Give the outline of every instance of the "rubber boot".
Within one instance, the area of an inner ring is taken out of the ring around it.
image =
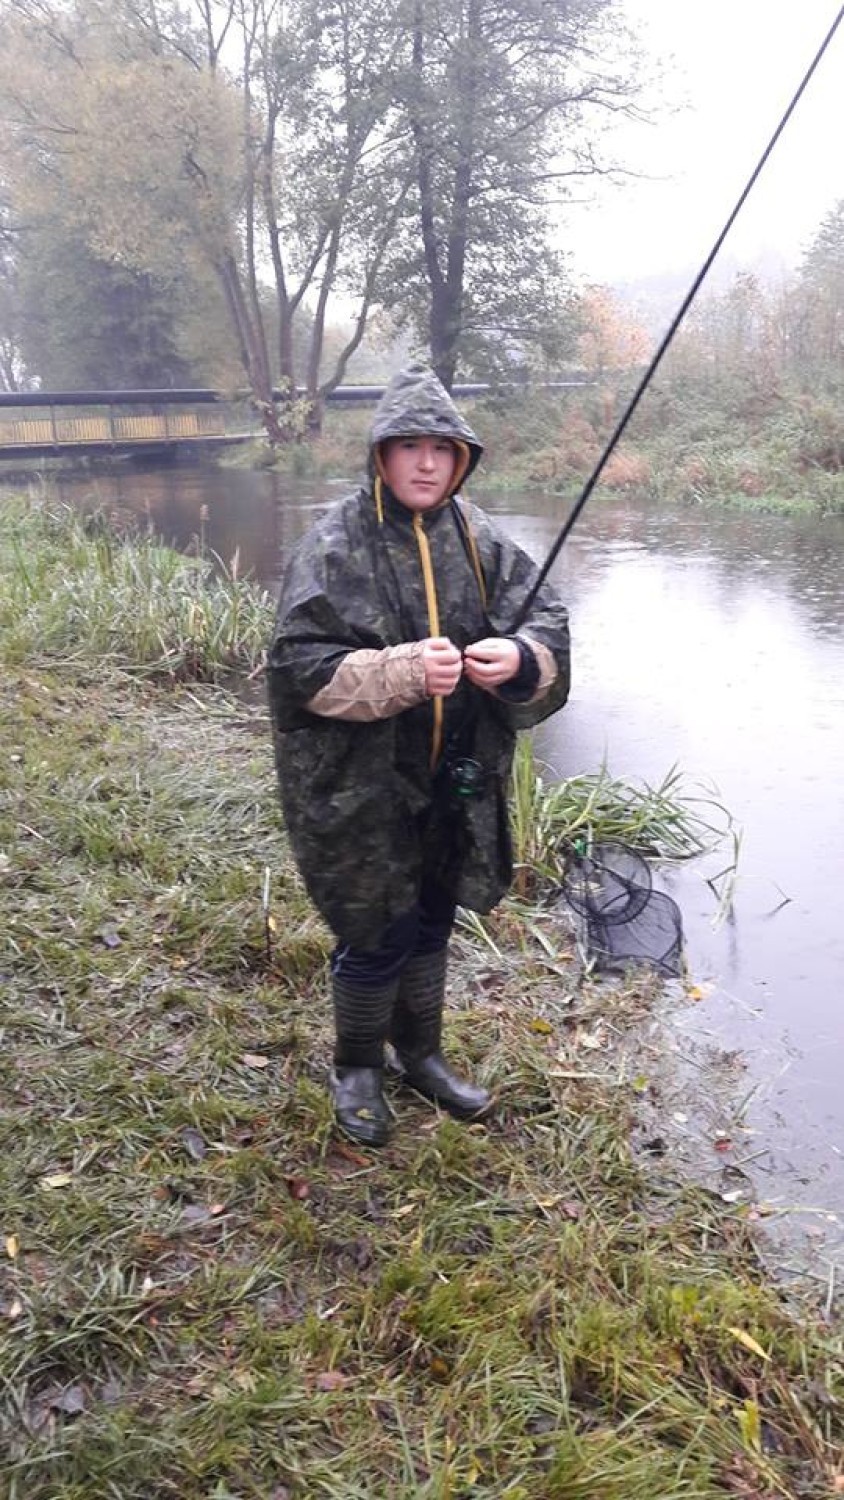
[[[337,1124],[347,1136],[366,1146],[382,1146],[389,1137],[391,1116],[383,1091],[384,1043],[388,1037],[397,997],[398,980],[380,989],[364,989],[351,986],[334,975],[332,985],[336,1038],[334,1065],[329,1078],[329,1087],[333,1099]]]
[[[402,1070],[405,1083],[458,1118],[477,1118],[487,1112],[492,1103],[491,1095],[483,1088],[462,1077],[448,1064],[441,1051],[442,1021],[448,951],[444,947],[434,953],[413,955],[401,973],[391,1036]]]

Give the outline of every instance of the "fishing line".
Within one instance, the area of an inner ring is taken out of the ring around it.
[[[509,633],[516,633],[525,620],[540,589],[588,500],[633,414],[734,223],[830,44],[844,16],[844,5],[838,13],[713,246],[698,273],[614,429],[582,492],[555,541],[532,587],[518,612]]]

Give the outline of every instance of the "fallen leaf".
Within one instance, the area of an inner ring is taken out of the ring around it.
[[[263,1055],[249,1052],[243,1054],[241,1060],[246,1066],[256,1069],[266,1069],[269,1065],[270,1059]]]
[[[52,1190],[60,1189],[69,1186],[73,1181],[73,1174],[65,1172],[63,1173],[57,1173],[46,1176],[40,1180],[40,1185],[45,1188]]]
[[[351,1148],[347,1143],[338,1139],[332,1144],[332,1154],[341,1156],[355,1165],[366,1167],[370,1167],[370,1160]]]
[[[336,1370],[328,1370],[317,1375],[316,1382],[317,1389],[324,1392],[329,1392],[341,1389],[349,1383],[349,1377]]]
[[[430,1372],[435,1379],[444,1383],[450,1379],[451,1372],[451,1368],[447,1361],[440,1356],[436,1355],[431,1357],[429,1366]]]
[[[195,1204],[189,1204],[183,1210],[181,1216],[182,1220],[187,1223],[198,1223],[205,1222],[210,1216],[208,1208],[203,1205]]]
[[[5,1240],[5,1247],[7,1255],[11,1260],[16,1260],[19,1253],[19,1241],[16,1235],[8,1235]]]
[[[61,1411],[68,1415],[78,1415],[84,1411],[86,1403],[86,1397],[84,1389],[77,1385],[56,1393],[48,1402],[50,1408]]]
[[[475,983],[478,988],[488,990],[502,985],[506,982],[507,974],[505,970],[483,970],[478,973],[475,978]]]
[[[746,1348],[766,1361],[770,1361],[771,1357],[758,1342],[758,1341],[744,1330],[738,1327],[730,1326],[727,1331],[739,1342]]]
[[[182,1130],[181,1139],[187,1153],[194,1161],[201,1161],[207,1155],[207,1144],[199,1131],[190,1127]]]
[[[578,1045],[588,1050],[600,1050],[603,1045],[602,1037],[595,1033],[582,1033],[577,1037]]]
[[[535,1018],[530,1023],[530,1029],[535,1033],[542,1035],[549,1035],[553,1033],[554,1028],[548,1021],[542,1018]]]

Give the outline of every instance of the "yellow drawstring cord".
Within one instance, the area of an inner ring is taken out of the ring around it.
[[[440,635],[439,613],[435,579],[429,544],[421,514],[417,512],[413,517],[413,525],[419,550],[425,589],[430,633],[433,638]],[[442,696],[436,695],[432,698],[433,718],[431,769],[435,768],[439,760],[443,743],[444,705]],[[467,520],[466,527],[472,562],[484,608],[487,602],[486,586],[475,536]],[[384,525],[382,461],[380,451],[376,448],[376,471],[374,479],[373,493],[378,525]],[[468,445],[456,439],[452,439],[457,450],[457,456],[455,477],[457,481],[442,502],[447,504],[469,466],[470,452]]]
[[[432,637],[439,637],[440,627],[437,596],[429,543],[424,527],[421,514],[417,511],[413,517],[413,526],[419,550],[424,581],[430,632]],[[436,767],[441,753],[443,740],[443,700],[441,696],[433,696],[433,729],[431,759],[431,770]]]

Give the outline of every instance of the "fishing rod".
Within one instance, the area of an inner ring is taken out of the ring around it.
[[[526,599],[519,610],[509,633],[515,634],[524,622],[537,595],[555,562],[566,540],[592,493],[610,457],[618,443],[716,257],[831,42],[844,16],[844,4],[839,11],[721,231],[701,267],[629,401],[571,512],[560,531]]]

